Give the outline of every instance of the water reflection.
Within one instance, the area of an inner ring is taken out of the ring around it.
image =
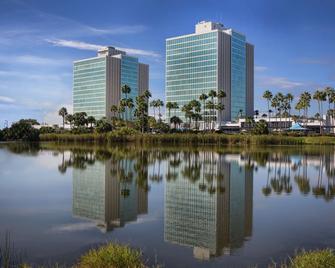
[[[334,200],[335,194],[335,161],[334,154],[310,155],[305,154],[303,155],[287,155],[280,153],[272,153],[274,154],[269,154],[266,162],[267,176],[266,185],[262,188],[262,192],[265,196],[269,196],[272,194],[280,195],[283,193],[289,194],[293,191],[292,180],[293,179],[297,186],[300,193],[306,196],[312,194],[318,198],[322,198],[326,201]],[[313,173],[312,178],[307,173]],[[314,169],[316,173],[311,170]]]
[[[239,165],[234,155],[222,155],[211,152],[202,152],[204,153],[188,154],[184,155],[185,161],[180,163],[177,168],[173,166],[173,174],[176,174],[176,179],[168,182],[165,188],[165,206],[164,233],[165,241],[182,245],[193,247],[193,253],[195,258],[204,259],[208,259],[213,256],[218,256],[224,254],[230,254],[231,250],[241,247],[246,237],[252,236],[252,225],[253,177],[252,170]],[[171,161],[175,164],[175,156]]]
[[[259,252],[267,252],[271,256],[276,257],[277,243],[289,243],[295,248],[312,245],[307,239],[302,245],[295,242],[302,238],[306,239],[312,234],[321,241],[325,241],[318,229],[332,226],[333,204],[335,193],[335,156],[333,147],[318,147],[304,148],[300,147],[234,148],[203,148],[116,146],[112,148],[73,146],[54,146],[50,144],[20,146],[16,144],[0,145],[0,149],[6,148],[12,154],[21,154],[14,158],[23,162],[27,157],[40,159],[49,154],[50,159],[57,159],[56,165],[51,168],[56,171],[55,182],[60,177],[67,180],[68,176],[62,175],[72,175],[72,190],[66,194],[72,202],[72,213],[68,213],[69,222],[80,222],[80,218],[91,220],[102,232],[108,232],[119,227],[125,227],[127,223],[136,221],[141,217],[151,219],[141,221],[143,228],[133,227],[130,237],[141,247],[152,250],[165,257],[163,261],[180,252],[181,259],[191,260],[189,267],[197,266],[197,259],[206,260],[224,255],[224,261],[234,259],[227,256],[236,254],[246,259],[256,253],[249,248],[255,249],[258,245]],[[117,238],[119,242],[129,241],[128,229],[120,232],[111,232],[109,238]],[[79,232],[70,236],[83,238],[79,246],[88,241],[84,233]],[[317,219],[311,218],[310,211],[311,206],[317,212]],[[105,239],[105,236],[93,229],[90,234]],[[265,257],[261,254],[257,260],[250,260],[257,262]],[[44,161],[37,166],[43,170]],[[192,248],[193,254],[185,254],[188,250]],[[269,235],[274,235],[273,241],[268,240]],[[49,243],[49,235],[44,242]],[[62,224],[62,216],[58,222]],[[243,248],[243,252],[236,249]]]
[[[59,166],[60,173],[66,172],[69,167],[73,167],[73,216],[95,220],[99,229],[104,232],[112,231],[115,227],[122,227],[128,222],[136,221],[138,215],[147,214],[148,210],[148,198],[147,193],[148,189],[147,176],[147,166],[142,164],[140,157],[134,160],[130,159],[120,159],[106,151],[86,152],[74,150],[66,160],[63,151],[62,162]]]

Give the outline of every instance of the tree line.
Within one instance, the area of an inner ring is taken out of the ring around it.
[[[292,104],[293,104],[294,96],[290,93],[284,95],[283,93],[279,92],[274,95],[270,90],[266,90],[263,94],[263,98],[267,101],[268,113],[268,117],[270,122],[272,114],[281,121],[282,117],[293,117],[295,121],[301,121],[306,124],[308,121],[308,112],[311,105],[311,101],[314,100],[317,102],[318,108],[318,113],[316,113],[314,117],[320,121],[320,132],[322,131],[323,111],[323,106],[324,102],[328,102],[328,107],[327,114],[333,116],[335,113],[335,92],[334,88],[328,86],[323,89],[319,89],[312,93],[306,91],[300,94],[294,107],[294,109],[298,111],[298,116],[292,116],[291,111],[293,107]],[[331,109],[331,104],[333,104],[333,109]],[[270,109],[273,108],[273,110]]]

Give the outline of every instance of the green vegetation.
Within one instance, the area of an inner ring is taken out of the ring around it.
[[[146,267],[142,259],[142,254],[140,251],[129,248],[131,247],[125,246],[117,245],[109,243],[109,244],[103,246],[97,249],[93,249],[88,252],[81,257],[77,265],[73,266],[76,268],[142,268]]]
[[[282,268],[328,268],[335,267],[335,255],[333,250],[331,249],[325,249],[321,250],[307,251],[302,251],[295,256],[286,263],[279,265],[269,265],[269,268],[273,268],[277,267]]]
[[[2,130],[0,130],[0,141],[22,140],[25,141],[38,141],[39,139],[39,131],[32,126],[32,122],[35,123],[30,119],[27,120],[23,119],[15,123],[9,128],[5,128]]]
[[[58,134],[59,133],[41,134],[40,137],[40,141],[67,142],[90,142],[103,143],[126,142],[130,142],[150,144],[190,144],[207,145],[211,144],[222,145],[253,145],[304,145],[308,144],[319,145],[335,145],[335,137],[331,136],[305,136],[285,135],[274,134],[266,135],[267,129],[265,125],[261,122],[256,124],[255,131],[257,135],[249,134],[231,134],[231,135],[219,133],[169,133],[155,134],[145,133],[143,134],[131,128],[123,127],[107,133],[93,133],[79,134],[75,135],[70,133]]]

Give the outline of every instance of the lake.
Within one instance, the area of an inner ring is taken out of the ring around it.
[[[141,249],[149,264],[159,263],[167,267],[249,267],[253,265],[264,267],[273,261],[279,262],[299,249],[315,249],[335,246],[335,147],[305,146],[251,148],[243,147],[173,147],[118,145],[110,147],[44,144],[34,145],[12,143],[0,145],[0,235],[1,245],[8,232],[15,247],[27,262],[37,264],[61,263],[72,264],[88,249],[109,241],[125,244]]]

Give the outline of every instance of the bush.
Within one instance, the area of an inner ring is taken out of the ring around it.
[[[333,250],[329,249],[323,249],[325,250],[305,251],[304,251],[295,256],[291,261],[290,265],[288,266],[291,268],[326,268],[335,267],[335,255]]]
[[[0,129],[0,141],[4,141],[5,140],[4,137],[4,131]]]
[[[252,134],[261,135],[268,134],[269,132],[267,124],[265,120],[260,120],[260,121],[256,123],[252,132],[254,133]]]
[[[104,119],[101,119],[97,121],[96,125],[96,129],[97,133],[103,133],[108,132],[112,130],[112,126],[108,121]]]
[[[11,127],[4,130],[5,132],[4,139],[7,140],[14,140],[33,141],[38,141],[39,139],[39,130],[36,129],[32,127],[32,125],[24,120],[20,120],[19,122],[13,124]]]
[[[85,134],[93,132],[89,129],[89,128],[81,126],[82,127],[76,127],[71,130],[71,133],[76,134]]]
[[[127,246],[123,246],[111,244],[106,245],[101,247],[97,249],[93,249],[81,257],[78,263],[75,267],[78,268],[138,268],[142,268],[146,267],[142,261],[141,256],[142,258],[142,253]]]
[[[121,136],[125,136],[134,135],[138,133],[139,132],[135,130],[135,129],[127,127],[124,127],[120,128],[114,131],[113,134],[116,135]]]
[[[41,134],[54,133],[55,133],[55,129],[52,127],[46,126],[42,126],[39,131],[40,131]]]

